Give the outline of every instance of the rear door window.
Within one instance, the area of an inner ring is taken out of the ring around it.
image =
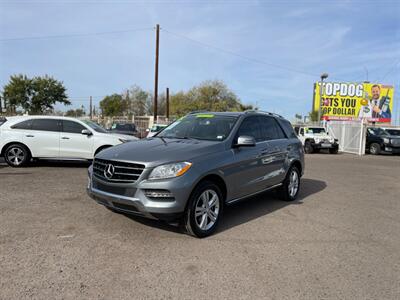
[[[291,138],[296,138],[296,136],[295,129],[294,129],[289,121],[283,119],[279,119],[278,123],[280,124],[282,128],[285,132],[288,137]],[[296,127],[297,129],[297,135],[298,133],[298,127]]]
[[[60,130],[61,125],[59,120],[55,119],[34,119],[33,122],[32,126],[32,130],[41,131],[59,132]]]
[[[266,140],[270,140],[285,139],[286,137],[285,133],[283,131],[277,122],[273,117],[261,116],[259,116],[261,124],[262,132],[265,141]]]

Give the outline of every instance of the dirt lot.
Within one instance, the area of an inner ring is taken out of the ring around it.
[[[270,192],[228,208],[218,233],[210,238],[199,240],[184,234],[178,228],[161,223],[112,213],[88,198],[85,193],[87,165],[72,163],[41,163],[25,169],[12,169],[0,163],[0,299],[42,298],[53,299],[96,298],[101,299],[163,298],[172,299],[208,298],[257,299],[264,298],[287,299],[400,299],[400,156],[364,156],[315,154],[307,157],[300,200],[290,204],[281,202]]]

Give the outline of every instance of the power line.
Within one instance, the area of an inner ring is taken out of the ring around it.
[[[375,82],[381,82],[389,75],[394,71],[395,71],[398,66],[400,62],[400,60],[397,60],[394,64],[393,68],[391,68],[382,76],[378,78]]]
[[[278,3],[282,3],[293,4],[298,2],[295,0],[282,0],[278,2],[275,0],[69,0],[71,1],[65,0],[56,1],[52,0],[22,0],[18,1],[14,0],[1,0],[0,4],[97,4],[166,4],[177,4],[181,5],[188,4],[214,4],[218,5],[225,4],[230,5],[234,4],[257,5],[274,5]],[[364,4],[374,4],[377,2],[374,0],[352,0],[351,3]],[[321,4],[320,0],[305,0],[301,3],[317,4]],[[381,0],[380,2],[390,4],[394,4],[398,2],[395,0]],[[348,2],[348,0],[339,0],[336,2]],[[329,5],[330,3],[321,2],[325,5]]]
[[[102,32],[86,33],[65,34],[59,35],[38,36],[30,37],[26,37],[6,38],[2,38],[1,37],[0,42],[19,41],[31,40],[48,39],[70,38],[77,37],[95,36],[100,35],[118,34],[125,33],[141,31],[153,30],[152,26],[147,28],[141,28],[125,30],[113,31]]]
[[[196,43],[205,47],[213,49],[229,55],[238,57],[240,58],[251,62],[269,66],[275,68],[282,69],[290,72],[297,73],[315,78],[319,78],[321,76],[318,74],[316,74],[305,71],[298,69],[285,66],[268,62],[255,58],[254,58],[247,56],[216,46],[196,40],[181,34],[175,33],[165,29],[161,29],[165,32],[174,36]]]

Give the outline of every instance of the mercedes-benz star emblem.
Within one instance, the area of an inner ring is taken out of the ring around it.
[[[115,172],[115,168],[112,164],[108,164],[104,170],[104,175],[107,179],[111,179],[113,176]]]

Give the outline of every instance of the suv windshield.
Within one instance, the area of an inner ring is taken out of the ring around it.
[[[83,120],[84,123],[97,132],[102,133],[108,133],[104,128],[97,124],[91,121],[87,120]]]
[[[151,129],[149,130],[152,132],[157,132],[161,130],[162,130],[162,129],[167,127],[167,125],[153,125]]]
[[[321,134],[325,133],[325,129],[324,128],[316,127],[310,127],[305,129],[305,133],[314,134]]]
[[[376,135],[388,135],[388,134],[384,129],[380,128],[368,128],[368,132],[371,134]]]
[[[400,129],[386,129],[386,133],[387,131],[390,135],[399,136],[400,136]]]
[[[238,117],[209,114],[198,114],[196,115],[189,115],[178,120],[173,123],[160,132],[156,137],[169,138],[189,138],[214,141],[221,141],[227,138],[231,131]]]

